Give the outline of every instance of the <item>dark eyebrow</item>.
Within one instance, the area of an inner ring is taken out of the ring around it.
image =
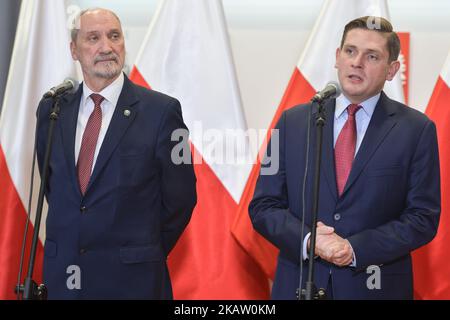
[[[348,48],[352,48],[353,49],[357,47],[354,45],[348,44],[344,44],[344,46],[342,47]]]
[[[375,49],[366,49],[365,52],[368,53],[373,53],[382,54],[382,51]],[[358,48],[354,45],[348,44],[344,44],[344,48],[356,49]]]
[[[367,52],[369,53],[373,53],[382,54],[382,52],[378,50],[374,49],[368,49]]]

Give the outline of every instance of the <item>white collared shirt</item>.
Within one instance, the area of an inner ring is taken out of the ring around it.
[[[92,170],[94,168],[99,152],[101,146],[112,118],[116,106],[124,83],[124,76],[122,72],[119,77],[112,83],[100,92],[93,92],[83,81],[83,93],[81,98],[77,122],[75,146],[75,164],[77,164],[81,145],[82,137],[86,127],[89,118],[94,108],[94,103],[90,97],[91,93],[97,93],[101,95],[105,98],[101,104],[102,114],[102,122],[96,147],[93,161]]]

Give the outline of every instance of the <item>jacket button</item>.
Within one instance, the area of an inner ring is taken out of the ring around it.
[[[335,213],[337,214],[334,214],[334,219],[335,221],[339,221],[341,219],[341,215],[339,213]]]
[[[80,249],[79,253],[80,251],[80,254],[85,254],[87,250],[85,248],[81,248],[83,249]]]
[[[81,213],[85,213],[85,212],[87,208],[85,206],[81,206],[80,209]]]

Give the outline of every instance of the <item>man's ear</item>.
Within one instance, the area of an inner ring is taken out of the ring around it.
[[[338,66],[338,60],[340,53],[340,49],[339,46],[336,50],[336,56],[335,67],[337,70]]]
[[[78,57],[76,51],[76,45],[73,40],[70,44],[70,49],[73,60],[78,61]]]
[[[391,62],[388,68],[388,72],[386,76],[386,80],[390,81],[393,79],[400,68],[400,63],[398,60],[396,61]]]

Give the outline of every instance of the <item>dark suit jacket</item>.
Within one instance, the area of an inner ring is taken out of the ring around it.
[[[326,288],[331,280],[334,299],[409,299],[413,297],[411,251],[429,242],[436,234],[440,212],[440,185],[438,151],[435,125],[422,113],[390,99],[382,93],[354,162],[342,196],[338,196],[336,184],[333,139],[333,123],[335,100],[328,101],[325,105],[327,120],[324,130],[323,150],[320,180],[318,219],[326,224],[334,227],[337,234],[349,240],[354,250],[357,267],[338,267],[321,259],[316,259],[314,280],[317,288]],[[306,190],[302,190],[306,163],[306,140],[308,124],[308,111],[312,105],[300,105],[284,112],[277,126],[280,138],[280,168],[276,175],[268,176],[260,175],[249,210],[254,228],[280,249],[272,294],[274,299],[295,299],[295,292],[299,285],[299,265],[302,242],[301,231],[302,195],[305,191],[305,236],[311,229],[313,167],[315,154],[314,147],[309,154],[309,163]],[[380,266],[381,289],[368,289],[367,282],[372,283],[371,273],[366,273],[366,268],[373,265]],[[315,121],[311,121],[311,146],[315,147],[316,136]],[[308,272],[308,262],[303,262],[303,288]],[[313,120],[317,112],[313,111]]]
[[[46,224],[46,238],[44,250],[44,283],[48,286],[49,299],[172,299],[172,291],[165,259],[189,221],[196,202],[195,175],[191,164],[176,165],[171,160],[171,150],[179,141],[170,141],[173,130],[186,127],[183,122],[180,105],[177,100],[163,94],[134,85],[125,77],[124,85],[100,151],[85,196],[81,194],[77,177],[74,149],[77,118],[82,91],[82,85],[76,93],[62,98],[60,115],[54,133],[46,195],[49,206]],[[51,100],[42,100],[39,108],[38,141],[38,161],[42,167],[49,122],[48,118],[51,108]],[[74,283],[73,270],[67,270],[69,266],[77,266],[81,272],[81,289],[68,290],[67,281]],[[131,112],[129,116],[124,115],[125,109]]]

